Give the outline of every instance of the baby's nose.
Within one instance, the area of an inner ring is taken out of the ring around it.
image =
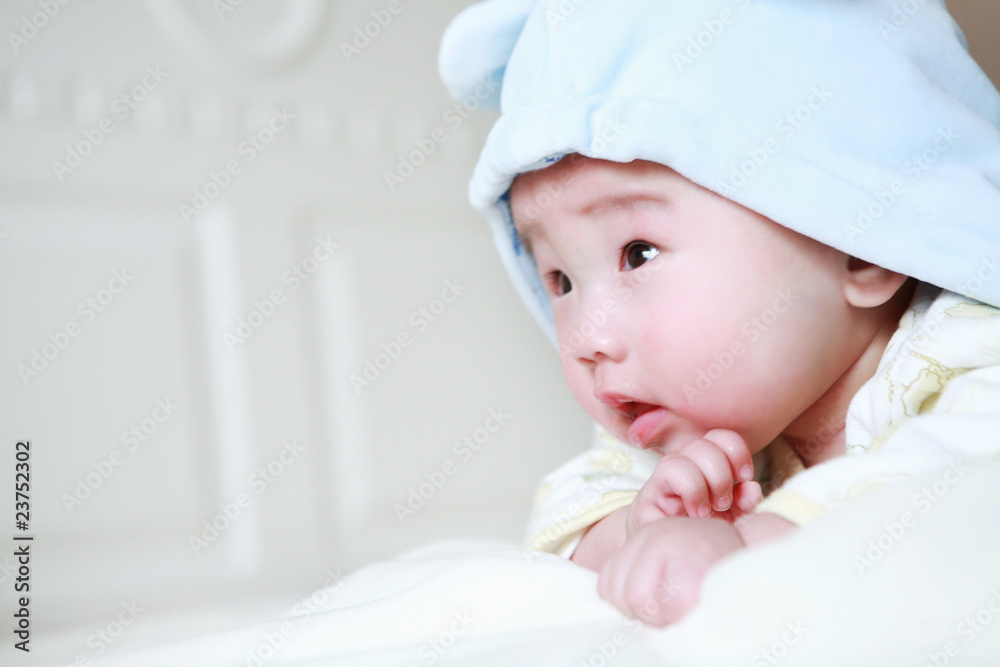
[[[560,345],[564,352],[570,353],[578,360],[592,362],[603,360],[620,361],[624,359],[627,349],[618,318],[605,306],[594,308],[581,308],[574,320],[571,328],[562,338]]]

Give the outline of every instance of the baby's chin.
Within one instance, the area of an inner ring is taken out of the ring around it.
[[[653,451],[661,456],[678,451],[703,436],[711,429],[698,427],[692,424],[682,423],[677,424],[667,432],[646,442],[635,442],[631,440],[629,433],[630,421],[623,419],[606,419],[596,419],[608,432],[621,442],[637,449]]]
[[[628,425],[625,420],[615,419],[609,419],[604,415],[595,415],[591,413],[591,417],[609,434],[619,441],[625,444],[640,449],[644,449],[640,445],[630,442],[628,436]]]

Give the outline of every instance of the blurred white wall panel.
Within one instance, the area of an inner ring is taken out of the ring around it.
[[[485,224],[466,204],[466,182],[493,115],[457,116],[436,75],[436,47],[445,24],[468,2],[410,3],[359,52],[346,57],[343,49],[382,7],[377,2],[246,2],[220,18],[210,3],[160,0],[143,2],[66,3],[25,43],[0,51],[0,416],[0,451],[9,452],[18,438],[32,439],[36,630],[77,627],[85,656],[87,632],[108,623],[122,603],[135,599],[149,616],[271,595],[293,600],[328,576],[436,538],[465,536],[519,540],[539,476],[588,444],[588,422],[562,385],[556,358],[507,283]],[[23,381],[17,371],[72,321],[81,329],[36,377]],[[498,408],[510,417],[471,457],[454,449]],[[390,188],[386,181],[438,127],[448,139]],[[36,2],[0,3],[0,27],[16,31],[39,10]],[[101,299],[117,270],[129,281],[90,321],[77,308],[89,298]],[[367,387],[351,381],[395,345],[400,349]],[[410,516],[399,517],[412,489],[427,491],[428,480],[444,479]],[[96,486],[78,507],[63,500],[89,477]],[[12,610],[10,581],[0,582],[0,614]],[[12,496],[12,475],[0,473],[0,497]],[[133,446],[132,427],[145,438]],[[69,664],[75,656],[47,656]],[[455,473],[439,477],[448,462]]]

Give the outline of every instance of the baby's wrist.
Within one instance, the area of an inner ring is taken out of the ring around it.
[[[745,546],[751,547],[777,538],[787,534],[796,529],[797,525],[781,516],[767,511],[745,515],[734,522],[733,526]]]

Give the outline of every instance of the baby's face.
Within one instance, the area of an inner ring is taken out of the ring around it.
[[[839,287],[846,256],[696,185],[665,166],[643,161],[623,164],[572,156],[543,170],[519,175],[511,189],[511,204],[517,228],[534,257],[551,300],[563,371],[573,394],[591,416],[621,440],[665,453],[679,448],[714,428],[730,428],[744,436],[753,452],[760,449],[810,408],[855,359],[845,343],[851,319]]]

